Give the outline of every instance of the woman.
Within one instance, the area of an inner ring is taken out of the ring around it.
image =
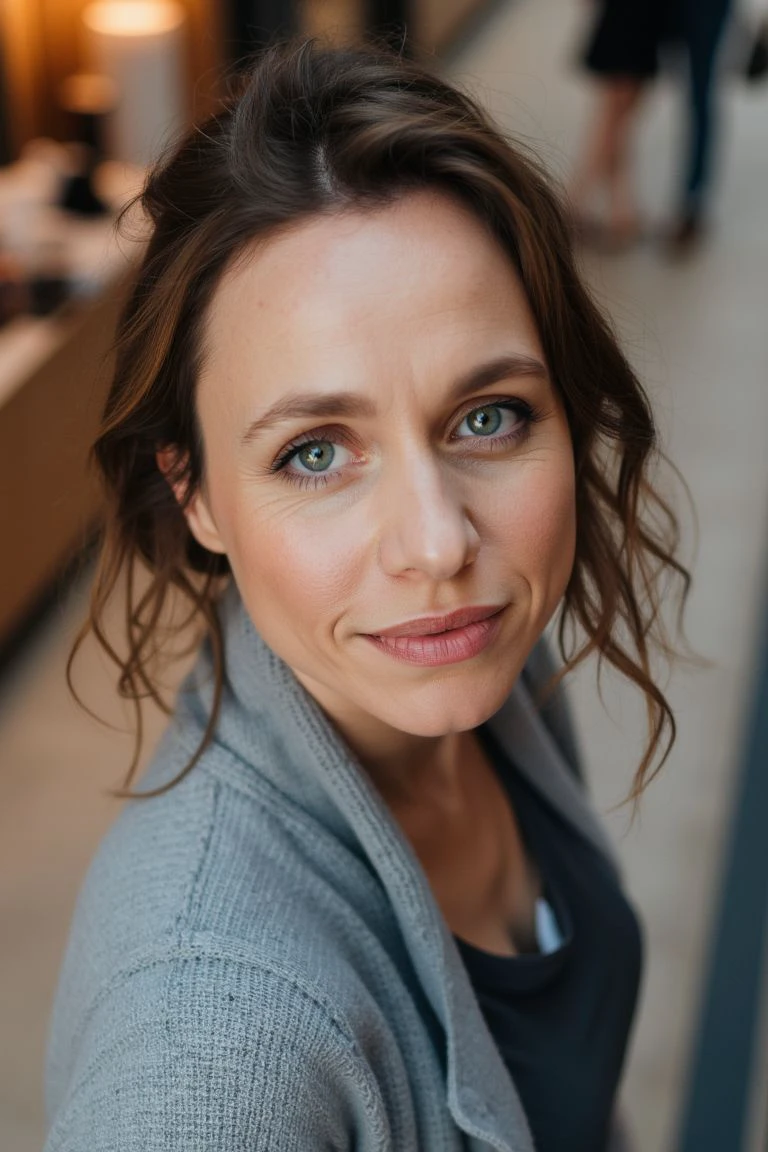
[[[598,103],[584,150],[573,177],[571,196],[574,214],[581,230],[589,235],[596,231],[603,241],[622,246],[636,238],[640,229],[640,217],[634,192],[631,157],[631,138],[642,96],[658,71],[660,47],[675,26],[677,0],[602,0],[597,6],[583,60],[586,68],[598,81]],[[604,217],[600,220],[594,216],[593,202],[598,195],[605,199]]]
[[[562,212],[542,173],[455,88],[382,49],[328,50],[309,42],[273,47],[259,58],[241,93],[152,173],[142,198],[154,231],[118,333],[116,369],[95,452],[110,501],[101,567],[94,587],[91,624],[97,633],[120,572],[148,567],[150,585],[140,594],[128,580],[127,656],[112,650],[129,697],[158,692],[149,661],[166,636],[170,593],[186,596],[208,632],[139,794],[121,813],[92,866],[80,897],[56,1001],[47,1069],[48,1149],[502,1149],[605,1149],[637,992],[641,941],[606,837],[583,792],[559,692],[538,709],[533,699],[550,680],[539,638],[557,610],[567,668],[594,651],[634,680],[648,701],[653,730],[634,785],[638,793],[673,719],[649,672],[649,646],[658,627],[656,576],[682,570],[672,554],[674,521],[646,478],[655,433],[645,395],[576,275]]]

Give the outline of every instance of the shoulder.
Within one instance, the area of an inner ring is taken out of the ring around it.
[[[336,989],[343,984],[342,962],[331,954],[322,932],[323,908],[312,886],[319,881],[296,846],[297,834],[255,796],[226,785],[201,762],[177,785],[161,796],[127,803],[103,841],[82,886],[57,991],[48,1045],[46,1093],[50,1133],[46,1152],[75,1152],[96,1147],[125,1150],[260,1149],[345,1148],[361,1114],[376,1130],[378,1090]],[[184,766],[172,741],[160,747],[161,775]],[[301,948],[311,935],[316,964],[309,964]],[[311,915],[311,933],[295,931]]]
[[[45,1152],[84,1152],[92,1148],[163,1152],[201,1148],[228,1152],[309,1148],[348,1148],[366,1101],[370,1128],[374,1127],[376,1085],[342,1020],[302,982],[215,942],[190,939],[168,946],[165,956],[157,949],[117,970],[95,1001],[58,1083],[49,1086],[49,1134]],[[362,1146],[373,1148],[378,1145],[369,1139]]]
[[[71,924],[54,1011],[54,1035],[61,1018],[86,1015],[102,987],[109,986],[117,974],[148,963],[155,954],[163,965],[185,941],[216,941],[240,962],[244,955],[259,963],[273,956],[290,955],[280,926],[289,920],[284,911],[290,903],[292,918],[302,912],[301,894],[316,861],[300,850],[301,831],[291,826],[291,820],[253,791],[231,785],[210,765],[220,763],[222,750],[214,744],[188,774],[163,794],[127,801],[99,846],[81,886]],[[144,789],[175,778],[188,760],[186,749],[167,732],[140,787]]]

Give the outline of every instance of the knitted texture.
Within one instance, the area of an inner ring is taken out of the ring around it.
[[[126,804],[101,844],[79,894],[52,1015],[46,1070],[47,1152],[276,1152],[314,1149],[401,1152],[408,1150],[534,1152],[520,1100],[480,1013],[462,962],[415,854],[350,750],[284,664],[260,641],[233,585],[220,602],[228,672],[224,702],[214,742],[183,781],[161,797]],[[522,679],[493,723],[493,731],[550,801],[610,858],[610,847],[551,731],[536,713]],[[187,762],[204,728],[212,696],[212,655],[205,644],[179,694],[176,711],[143,781],[148,790],[171,779]]]

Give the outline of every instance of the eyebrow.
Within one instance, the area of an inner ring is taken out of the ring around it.
[[[345,391],[329,393],[298,393],[281,398],[262,415],[249,424],[242,436],[240,443],[244,446],[275,425],[294,419],[317,418],[369,418],[375,415],[376,407],[372,398]],[[455,403],[472,393],[509,377],[538,377],[548,381],[549,375],[544,364],[534,357],[520,354],[508,354],[494,359],[471,370],[457,379],[450,390],[448,400]]]

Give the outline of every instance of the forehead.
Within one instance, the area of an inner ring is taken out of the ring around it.
[[[245,251],[223,278],[214,295],[208,315],[201,393],[207,378],[216,378],[219,395],[222,386],[239,387],[245,400],[271,402],[284,390],[372,386],[397,378],[415,382],[448,368],[452,373],[499,352],[519,352],[542,356],[535,325],[510,258],[482,222],[460,203],[437,191],[411,193],[385,208],[316,217]]]

